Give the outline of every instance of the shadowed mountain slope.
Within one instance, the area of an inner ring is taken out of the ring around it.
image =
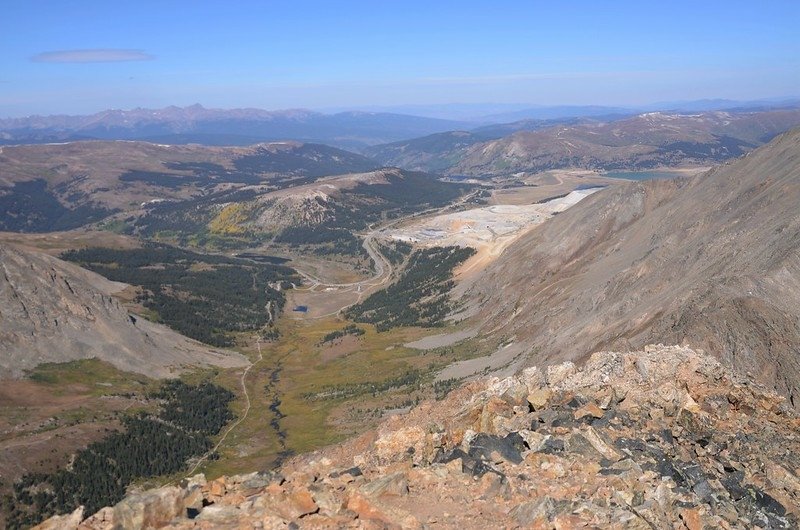
[[[109,362],[121,370],[137,372],[153,377],[167,377],[186,367],[207,365],[228,366],[243,366],[248,362],[239,354],[211,349],[164,327],[130,315],[120,302],[110,295],[125,286],[50,256],[3,245],[0,249],[0,377],[18,377],[41,363],[70,361],[95,357]]]
[[[691,179],[631,183],[606,189],[532,231],[507,251],[473,284],[472,295],[482,309],[477,320],[483,332],[528,346],[528,364],[547,364],[580,357],[602,348],[635,348],[651,342],[682,343],[711,351],[730,364],[777,388],[794,402],[800,397],[800,209],[800,130],[793,130],[745,157]]]
[[[493,138],[466,131],[450,131],[414,139],[369,147],[363,153],[382,163],[413,170],[434,171],[446,171],[459,161],[465,152],[472,146]]]
[[[533,131],[560,126],[572,126],[588,120],[575,118],[554,120],[525,120],[509,123],[485,126],[469,131],[449,131],[413,139],[372,146],[363,150],[364,154],[382,163],[406,169],[447,173],[464,158],[473,146],[494,141],[520,131]]]

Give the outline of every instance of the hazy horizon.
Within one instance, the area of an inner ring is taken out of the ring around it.
[[[220,3],[160,2],[145,1],[126,6],[92,0],[73,5],[22,3],[6,7],[1,25],[6,44],[0,50],[0,117],[59,114],[89,114],[111,108],[158,108],[199,103],[208,108],[319,109],[448,105],[590,105],[628,107],[646,106],[661,101],[691,101],[703,99],[755,100],[795,96],[800,85],[800,40],[795,37],[800,3],[776,2],[760,5],[744,2],[674,2],[663,6],[624,2],[600,6],[593,3],[554,5],[531,2],[507,2],[490,7],[474,2],[410,2],[398,7],[358,1],[334,5],[321,2],[272,3],[244,1],[232,8]]]
[[[758,98],[750,100],[731,100],[723,98],[705,98],[696,100],[662,101],[638,105],[566,104],[546,105],[520,102],[512,103],[479,102],[471,103],[413,103],[394,105],[353,105],[333,107],[315,107],[267,108],[250,106],[232,107],[218,107],[196,102],[185,105],[168,104],[164,106],[156,107],[133,106],[124,108],[118,107],[106,107],[84,112],[66,113],[68,112],[23,114],[18,116],[8,115],[0,115],[0,120],[7,119],[11,120],[36,117],[63,116],[89,116],[109,111],[131,112],[138,110],[160,110],[172,107],[186,109],[198,105],[207,110],[231,111],[245,109],[278,113],[282,112],[305,111],[331,115],[340,113],[353,112],[399,114],[454,121],[468,122],[528,110],[597,108],[611,111],[644,112],[677,110],[684,111],[691,111],[681,106],[708,103],[711,110],[736,108],[737,105],[780,105],[785,103],[792,107],[800,105],[800,96],[785,95],[780,97]],[[564,116],[572,115],[566,112]]]

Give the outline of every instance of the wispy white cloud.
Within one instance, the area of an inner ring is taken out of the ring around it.
[[[40,53],[30,58],[32,62],[60,63],[89,63],[112,62],[142,61],[153,60],[155,57],[141,50],[131,49],[81,49],[77,50],[59,50]]]

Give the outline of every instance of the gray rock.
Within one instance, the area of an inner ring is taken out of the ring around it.
[[[376,479],[361,487],[361,491],[367,495],[375,497],[389,495],[400,496],[407,495],[409,491],[409,487],[407,477],[404,472],[397,472]]]
[[[556,510],[555,502],[548,497],[543,497],[538,499],[520,504],[514,507],[509,513],[521,527],[528,527],[541,518],[546,521],[551,520]]]
[[[469,455],[476,459],[493,462],[501,462],[505,461],[517,464],[523,461],[520,451],[516,443],[516,438],[510,437],[502,438],[498,436],[480,433],[470,442]],[[521,446],[522,438],[518,435],[516,435]]]
[[[545,442],[549,437],[549,435],[544,435],[540,433],[534,431],[528,430],[522,430],[517,433],[522,437],[522,438],[526,446],[532,451],[537,452],[541,450]]]
[[[175,518],[186,514],[186,508],[184,503],[186,496],[186,491],[176,487],[169,486],[148,491],[127,497],[113,507],[113,519],[116,527],[120,530],[137,530],[143,528],[155,528],[163,526]]]
[[[560,453],[564,452],[566,446],[564,440],[560,438],[549,437],[544,443],[541,447],[540,452],[549,454]]]
[[[594,447],[584,436],[579,433],[572,433],[566,441],[566,450],[569,452],[581,455],[589,459],[596,460],[603,458],[603,455],[597,451]]]

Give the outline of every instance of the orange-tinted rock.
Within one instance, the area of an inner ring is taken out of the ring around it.
[[[221,496],[225,494],[226,490],[226,484],[224,478],[218,478],[208,483],[208,490],[211,495],[217,496]]]
[[[389,522],[387,514],[377,506],[374,502],[365,496],[358,493],[354,493],[348,499],[346,507],[354,512],[361,519],[371,519],[385,522]]]
[[[318,508],[310,492],[304,488],[298,488],[290,493],[287,497],[287,503],[291,505],[297,517],[298,517],[316,512]]]
[[[681,511],[680,516],[684,524],[688,530],[703,530],[704,527],[699,509],[695,508],[688,508]]]
[[[762,527],[795,528],[799,518],[800,421],[766,390],[720,374],[720,363],[685,348],[656,346],[643,352],[595,354],[579,369],[570,366],[548,370],[551,384],[543,382],[537,370],[528,373],[537,410],[511,406],[523,379],[477,381],[452,392],[446,399],[384,422],[377,433],[288,461],[278,472],[228,477],[204,484],[202,480],[131,496],[84,522],[84,530],[105,530],[164,525],[171,529],[332,528],[422,528],[422,523],[461,530],[511,527],[553,529],[565,528],[678,529]],[[770,411],[758,409],[758,402],[772,403]],[[740,412],[749,403],[750,415]],[[195,519],[187,518],[190,505]]]
[[[604,416],[604,411],[597,405],[593,402],[591,402],[577,409],[574,413],[574,417],[576,420],[588,416],[595,418],[600,418]]]
[[[527,400],[529,404],[534,411],[539,410],[545,407],[550,399],[552,395],[552,391],[548,388],[544,387],[535,390],[528,395]]]

